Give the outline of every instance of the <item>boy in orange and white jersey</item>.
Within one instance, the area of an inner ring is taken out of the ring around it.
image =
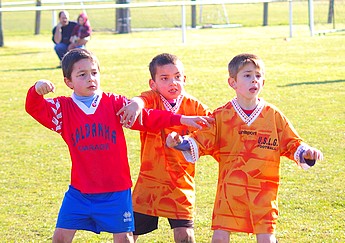
[[[294,161],[299,165],[306,169],[314,165],[315,161],[323,159],[323,155],[320,151],[305,144],[286,117],[273,105],[266,102],[258,96],[264,85],[265,79],[264,63],[258,56],[251,54],[240,54],[233,58],[228,65],[229,76],[228,83],[236,91],[236,97],[213,112],[215,123],[210,129],[203,129],[183,138],[175,133],[169,134],[166,145],[180,149],[189,161],[194,162],[202,155],[212,155],[219,164],[218,184],[213,213],[212,222],[213,237],[212,242],[222,243],[230,241],[230,232],[243,232],[256,234],[257,243],[275,243],[276,239],[274,234],[278,215],[277,195],[280,177],[280,157],[284,156]]]
[[[134,238],[137,239],[139,235],[148,233],[158,228],[158,218],[163,217],[168,218],[170,225],[174,232],[174,238],[175,242],[187,242],[191,243],[195,242],[194,231],[195,186],[195,165],[185,160],[182,154],[166,147],[165,142],[167,134],[174,132],[186,135],[196,130],[196,128],[180,125],[168,128],[164,128],[157,132],[140,132],[141,146],[141,165],[139,175],[133,191],[133,204],[135,224]],[[178,114],[198,116],[205,116],[211,114],[207,106],[185,92],[184,87],[186,79],[182,62],[174,55],[166,53],[162,53],[153,58],[149,66],[151,77],[149,83],[151,90],[144,92],[139,96],[132,99],[133,102],[139,104],[143,107],[151,109],[166,110]],[[130,110],[124,110],[124,120]],[[129,120],[126,120],[122,123],[127,124]]]

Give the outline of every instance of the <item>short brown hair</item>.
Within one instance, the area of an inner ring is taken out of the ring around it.
[[[237,78],[236,77],[241,68],[248,63],[252,63],[264,73],[265,72],[264,68],[264,64],[261,58],[256,55],[248,53],[243,53],[236,56],[229,62],[228,66],[229,76],[233,78]]]
[[[98,70],[100,70],[100,65],[98,60],[96,56],[88,50],[80,48],[76,48],[71,50],[64,55],[61,65],[63,73],[63,76],[69,79],[71,79],[71,74],[73,70],[73,65],[80,60],[84,59],[88,59],[92,62],[96,64],[97,64]]]
[[[151,77],[154,81],[157,70],[157,67],[169,64],[173,64],[175,65],[179,59],[178,58],[178,57],[172,54],[167,53],[163,53],[158,55],[153,58],[149,65],[149,69]]]

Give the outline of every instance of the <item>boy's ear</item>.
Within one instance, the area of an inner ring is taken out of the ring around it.
[[[155,91],[156,91],[156,82],[152,79],[149,80],[149,85],[152,90]]]
[[[228,81],[229,86],[233,88],[234,89],[236,89],[236,80],[234,78],[230,77],[229,76]]]
[[[71,80],[66,77],[64,77],[64,81],[67,86],[72,89],[73,89],[73,85]]]

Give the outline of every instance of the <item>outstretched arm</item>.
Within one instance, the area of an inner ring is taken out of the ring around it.
[[[204,127],[210,127],[213,122],[214,124],[214,118],[207,116],[188,116],[182,115],[180,120],[181,124],[188,126],[194,127],[198,129],[202,129]]]
[[[141,98],[137,97],[135,97],[130,100],[130,103],[120,109],[117,113],[117,115],[121,115],[121,119],[120,121],[122,125],[128,128],[132,127],[137,118],[139,117],[139,124],[142,125],[142,118],[141,114],[142,110],[144,107],[144,102]]]
[[[130,103],[120,109],[117,113],[117,115],[121,115],[121,119],[120,121],[124,126],[128,128],[132,127],[137,118],[139,117],[139,124],[143,126],[142,117],[142,109],[143,109],[145,105],[144,101],[140,98],[139,97],[135,97],[131,99]],[[194,127],[198,129],[201,129],[206,126],[209,127],[212,122],[213,124],[214,120],[215,119],[207,116],[188,116],[182,115],[180,119],[180,123],[184,125]]]

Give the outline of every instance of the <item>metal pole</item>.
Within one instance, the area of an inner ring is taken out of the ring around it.
[[[309,21],[310,35],[313,36],[314,36],[314,13],[313,4],[313,0],[308,0],[308,5],[309,17]]]
[[[57,25],[56,18],[57,18],[56,14],[56,10],[52,10],[52,28],[56,26]]]
[[[186,9],[185,5],[182,5],[181,13],[182,17],[181,15],[182,19],[181,21],[182,23],[181,27],[182,29],[182,43],[184,44],[186,40],[186,11],[185,7]]]
[[[293,31],[293,17],[292,0],[289,0],[289,26],[290,34],[290,38],[292,38],[293,34],[292,35]]]

